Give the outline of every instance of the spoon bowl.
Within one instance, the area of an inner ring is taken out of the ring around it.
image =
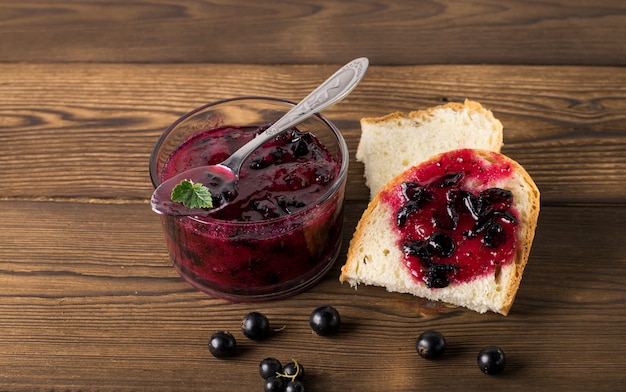
[[[236,184],[237,186],[238,176],[232,169],[221,164],[196,167],[176,175],[159,185],[152,195],[151,204],[153,210],[158,213],[165,213],[169,215],[184,216],[201,216],[216,212],[227,206],[229,201],[233,200],[237,195]],[[179,202],[173,201],[171,197],[173,189],[184,180],[202,184],[209,189],[213,200],[213,206],[211,209],[201,208],[190,208]]]

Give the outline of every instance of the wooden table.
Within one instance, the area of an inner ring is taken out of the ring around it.
[[[520,2],[425,2],[417,10],[407,2],[325,2],[298,5],[235,1],[233,7],[197,1],[119,2],[104,3],[0,1],[0,275],[0,390],[263,390],[257,367],[264,357],[297,358],[307,369],[306,391],[506,390],[511,391],[619,391],[626,383],[626,131],[625,6],[616,1],[543,3],[527,7]],[[373,62],[365,80],[347,99],[324,113],[343,131],[351,152],[343,250],[333,269],[317,287],[290,299],[256,304],[233,304],[198,293],[179,278],[169,262],[160,223],[147,204],[152,190],[147,171],[150,152],[161,132],[182,113],[209,101],[238,95],[266,95],[298,100],[348,59],[368,55]],[[368,199],[362,165],[354,159],[362,117],[417,109],[466,98],[478,100],[504,123],[504,152],[525,166],[542,191],[542,207],[534,246],[516,301],[509,316],[476,313],[370,287],[354,290],[337,282],[349,240]],[[332,303],[340,312],[344,323],[337,337],[323,338],[311,334],[307,320],[314,307]],[[251,342],[239,330],[242,317],[251,310],[264,312],[274,324],[286,328],[265,342]],[[415,352],[415,337],[432,327],[444,333],[450,346],[443,360],[425,361]],[[485,345],[500,345],[507,353],[508,366],[502,376],[486,377],[476,366],[476,353]],[[206,343],[213,330],[231,330],[239,340],[239,356],[219,361],[209,354]],[[497,33],[489,49],[469,38],[486,39],[488,26]],[[421,47],[408,39],[424,38],[424,56],[399,48]],[[228,26],[239,27],[241,35],[228,36],[226,49],[220,43]],[[275,62],[266,50],[287,46]],[[347,33],[370,25],[350,43]],[[273,20],[278,27],[254,34]]]

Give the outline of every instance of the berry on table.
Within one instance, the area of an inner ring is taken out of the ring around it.
[[[443,335],[437,331],[433,330],[429,330],[422,333],[418,338],[416,344],[416,350],[420,356],[426,359],[434,359],[442,356],[445,351],[446,347],[446,341]]]
[[[303,392],[305,391],[304,384],[300,381],[290,381],[289,383],[288,381],[286,388],[285,387],[285,392]]]
[[[228,332],[224,331],[220,331],[213,333],[208,343],[209,350],[214,357],[219,358],[223,358],[232,356],[235,352],[236,346],[236,340],[233,335]]]
[[[304,376],[304,368],[297,360],[293,359],[283,367],[278,359],[268,357],[261,361],[259,367],[259,372],[264,381],[264,390],[267,392],[304,392],[304,385],[302,381]]]
[[[489,346],[480,350],[477,359],[477,363],[482,372],[488,375],[493,375],[501,373],[504,369],[506,363],[506,359],[504,351],[501,348],[493,346]]]
[[[310,327],[317,335],[324,336],[332,334],[338,331],[341,323],[340,316],[337,310],[331,306],[322,306],[315,309],[310,316]]]
[[[245,336],[253,340],[259,341],[264,339],[268,337],[270,330],[270,324],[266,316],[258,312],[249,312],[244,318],[242,322],[242,331]]]
[[[262,360],[259,365],[259,371],[260,375],[264,380],[272,376],[276,376],[278,373],[282,373],[283,369],[281,362],[275,358],[269,357]]]
[[[297,360],[291,360],[293,361],[288,363],[283,367],[282,376],[289,378],[293,381],[302,381],[304,377],[304,368]]]
[[[264,391],[267,392],[284,392],[285,390],[286,385],[286,381],[282,378],[275,376],[270,376],[269,378],[265,379],[264,384]]]

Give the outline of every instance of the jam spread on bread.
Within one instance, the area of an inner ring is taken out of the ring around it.
[[[513,261],[515,257],[518,220],[517,212],[512,208],[513,196],[509,190],[486,185],[502,182],[511,175],[512,168],[504,162],[492,162],[475,159],[471,150],[466,149],[444,154],[435,163],[421,167],[396,188],[381,195],[385,203],[391,206],[396,213],[395,229],[400,233],[399,246],[404,254],[404,263],[416,280],[424,282],[427,287],[434,289],[469,281],[487,274],[497,274],[500,267]]]

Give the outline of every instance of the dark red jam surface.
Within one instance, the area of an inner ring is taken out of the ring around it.
[[[281,134],[255,151],[242,166],[238,188],[238,196],[230,205],[212,215],[212,219],[221,219],[229,221],[259,221],[288,215],[316,202],[328,189],[338,174],[339,166],[325,147],[310,133],[303,133],[294,129]],[[193,136],[173,152],[163,169],[161,176],[162,180],[194,167],[220,163],[260,132],[264,128],[246,127],[226,127],[205,131]]]
[[[415,279],[434,289],[469,281],[488,274],[494,274],[499,267],[513,261],[515,255],[518,224],[518,213],[512,208],[513,196],[509,190],[488,186],[512,175],[510,165],[494,154],[490,162],[476,157],[472,150],[459,150],[443,155],[436,163],[418,167],[399,187],[381,195],[383,202],[390,204],[396,213],[394,225],[400,234],[399,246],[404,254],[404,262]]]
[[[340,247],[343,218],[343,186],[336,195],[310,211],[303,211],[306,207],[318,204],[338,176],[341,165],[312,134],[300,132],[294,129],[279,135],[253,153],[242,166],[237,197],[233,203],[208,218],[163,216],[169,252],[175,265],[183,277],[199,288],[224,298],[246,300],[245,296],[268,295],[304,284],[326,270],[332,263]],[[244,128],[229,127],[208,130],[191,137],[174,151],[162,171],[162,180],[192,167],[219,163],[252,138],[258,130],[254,127]]]

